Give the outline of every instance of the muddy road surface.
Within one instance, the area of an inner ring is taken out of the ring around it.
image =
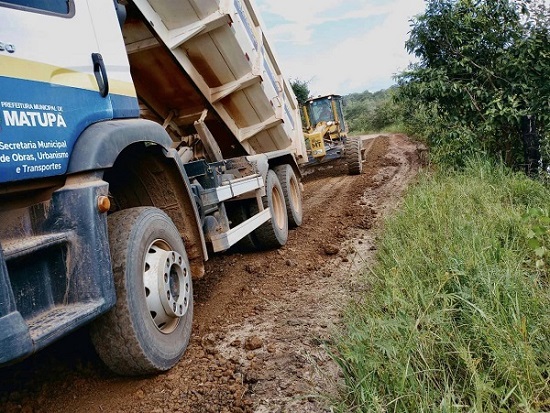
[[[363,174],[349,177],[344,166],[335,165],[308,175],[304,179],[304,221],[301,227],[291,231],[287,245],[279,250],[243,254],[231,252],[216,256],[208,262],[206,276],[195,283],[195,317],[191,342],[185,356],[175,368],[158,376],[133,378],[116,376],[104,367],[92,348],[86,327],[17,365],[0,370],[0,412],[48,413],[53,412],[89,413],[104,412],[162,413],[189,412],[327,412],[331,396],[337,392],[340,378],[338,369],[326,351],[346,303],[355,296],[366,292],[366,283],[360,272],[372,262],[375,236],[380,230],[381,218],[394,208],[421,165],[422,148],[402,135],[379,135],[363,137],[367,151]]]

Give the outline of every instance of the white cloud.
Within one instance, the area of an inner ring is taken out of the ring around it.
[[[407,53],[404,47],[410,29],[409,18],[424,11],[424,0],[392,0],[377,5],[375,0],[283,0],[274,1],[257,0],[260,4],[261,13],[269,12],[285,20],[285,24],[271,26],[267,28],[269,40],[276,51],[284,50],[285,59],[279,63],[288,77],[310,81],[310,90],[315,94],[360,92],[368,89],[373,91],[388,87],[393,83],[392,76],[405,68],[412,59]],[[372,26],[360,33],[339,40],[338,46],[321,55],[312,52],[315,48],[313,32],[320,27],[336,28],[336,22],[344,23],[350,19],[361,19],[366,20],[375,16],[379,16],[376,26]],[[297,49],[307,43],[310,48],[299,48],[300,53],[292,53],[292,47]]]
[[[276,42],[274,43],[281,42],[293,43],[297,45],[306,45],[311,43],[311,41],[313,30],[309,27],[294,23],[287,23],[276,26],[269,30],[269,38],[271,43]]]
[[[295,23],[306,26],[313,25],[323,24],[328,11],[337,7],[344,2],[342,0],[279,0],[275,1],[265,1],[260,3],[262,10],[282,17],[289,22]]]
[[[278,16],[284,19],[287,23],[270,28],[270,33],[274,41],[294,41],[300,43],[311,43],[312,28],[324,26],[328,27],[332,23],[349,19],[355,19],[366,18],[381,14],[388,13],[388,6],[368,6],[368,0],[294,0],[265,1],[260,0],[260,8],[263,12],[267,12]],[[342,12],[343,7],[353,11]]]

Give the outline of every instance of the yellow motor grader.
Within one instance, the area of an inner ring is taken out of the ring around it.
[[[356,175],[362,173],[363,147],[361,137],[347,136],[347,127],[344,119],[342,103],[344,99],[339,95],[331,94],[308,99],[303,106],[303,111],[306,125],[304,135],[308,157],[308,161],[303,167],[315,166],[340,159],[347,163],[349,175]]]

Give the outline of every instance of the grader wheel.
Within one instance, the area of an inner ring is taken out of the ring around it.
[[[361,138],[357,137],[348,137],[344,145],[345,161],[348,166],[348,175],[358,175],[362,173],[362,155],[361,151],[362,147],[362,143]]]

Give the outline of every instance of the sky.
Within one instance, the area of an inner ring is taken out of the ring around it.
[[[282,71],[287,79],[306,81],[312,95],[336,93],[342,95],[367,91],[374,92],[389,87],[395,83],[393,76],[406,68],[414,58],[408,55],[404,45],[409,36],[411,18],[424,12],[424,0],[255,0],[259,8],[267,38],[273,49]]]

